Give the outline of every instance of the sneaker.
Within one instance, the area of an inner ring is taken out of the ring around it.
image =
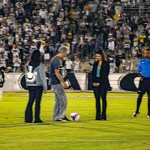
[[[62,119],[56,119],[58,120],[53,120],[56,121],[62,121]]]
[[[63,117],[63,120],[70,121],[66,116],[64,119]]]
[[[70,121],[68,118],[64,117],[64,118],[56,120],[57,121],[67,122]]]
[[[147,115],[147,117],[150,117],[150,115]]]
[[[140,114],[140,112],[135,112],[133,115],[133,117],[138,117],[136,116]]]

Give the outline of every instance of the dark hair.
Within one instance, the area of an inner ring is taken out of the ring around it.
[[[96,54],[100,54],[101,55],[103,60],[105,60],[105,56],[103,50],[99,50],[99,48],[96,52]]]
[[[41,60],[41,55],[40,51],[36,50],[34,50],[31,56],[30,60],[29,65],[36,67],[40,64]]]
[[[101,49],[97,49],[99,50],[96,50],[96,54],[102,54],[103,53]]]

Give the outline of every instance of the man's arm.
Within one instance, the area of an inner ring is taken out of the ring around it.
[[[63,84],[64,88],[68,88],[68,85],[67,85],[59,72],[59,69],[55,69],[55,74],[58,79],[59,79],[62,84]]]

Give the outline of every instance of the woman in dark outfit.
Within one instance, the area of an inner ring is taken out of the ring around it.
[[[96,57],[96,61],[94,62],[92,72],[92,83],[94,94],[96,101],[96,120],[107,120],[106,111],[107,105],[106,94],[107,96],[107,91],[111,89],[110,85],[109,80],[108,78],[110,69],[109,62],[105,60],[103,52],[100,50],[101,51],[97,51],[95,57]],[[100,99],[102,99],[102,109],[101,111],[101,106]]]
[[[46,77],[44,69],[44,65],[41,62],[41,55],[40,51],[36,50],[34,50],[31,56],[30,62],[25,65],[25,75],[26,83],[29,93],[29,99],[25,112],[25,122],[28,123],[32,123],[33,119],[33,110],[32,112],[33,103],[35,102],[34,120],[34,123],[40,123],[44,122],[40,119],[40,106],[42,97],[43,89],[45,94],[47,89]]]

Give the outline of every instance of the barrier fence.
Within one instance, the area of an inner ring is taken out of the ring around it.
[[[83,90],[81,91],[88,90],[92,90],[92,86],[91,75],[90,73],[68,73],[64,78],[64,79],[69,85],[70,90]],[[24,74],[18,73],[6,73],[5,76],[5,83],[3,89],[5,91],[27,91],[24,88],[25,81],[24,78]],[[115,92],[123,91],[125,90],[121,90],[120,87],[119,82],[122,77],[126,75],[124,74],[116,73],[118,74],[110,74],[109,76],[110,84],[112,88],[112,91]],[[138,85],[138,80],[135,80],[135,84]]]

